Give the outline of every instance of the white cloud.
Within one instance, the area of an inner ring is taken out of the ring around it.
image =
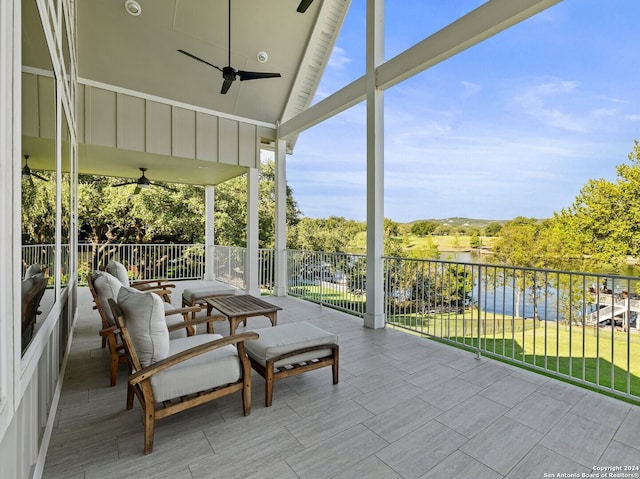
[[[592,98],[589,92],[583,91],[579,82],[556,79],[546,79],[541,83],[526,87],[524,91],[514,98],[514,102],[522,112],[534,118],[544,125],[576,133],[586,133],[597,129],[604,119],[614,116],[618,110],[611,108],[605,108],[594,105],[597,100]]]
[[[475,95],[482,89],[481,85],[472,82],[464,81],[460,82],[463,87],[463,91],[461,94],[461,98],[465,99],[471,97]]]
[[[327,67],[338,70],[344,70],[351,62],[351,58],[347,54],[346,50],[336,45],[333,50],[328,62]]]

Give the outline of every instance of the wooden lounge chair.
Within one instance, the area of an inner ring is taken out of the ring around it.
[[[119,293],[117,302],[110,298],[109,302],[127,357],[134,371],[128,377],[127,409],[133,408],[134,394],[138,399],[143,410],[144,424],[144,454],[150,454],[153,449],[155,422],[160,419],[239,391],[242,395],[243,415],[249,415],[251,408],[251,367],[244,348],[244,340],[259,338],[257,333],[249,332],[226,337],[216,334],[204,334],[169,341],[168,329],[164,320],[162,302],[158,296],[150,293],[134,294],[123,288]]]
[[[108,303],[108,299],[116,299],[119,291],[123,286],[117,279],[108,273],[95,270],[92,275],[88,275],[88,284],[94,300],[95,306],[99,313],[102,323],[100,334],[102,336],[103,346],[107,345],[110,353],[110,386],[116,386],[118,369],[120,364],[128,364],[123,346],[117,334],[117,326]],[[189,315],[195,311],[200,311],[200,307],[174,308],[171,304],[163,303],[166,324],[170,331],[170,337],[174,339],[195,334],[194,324],[208,323],[219,318],[201,318],[195,322],[184,323],[189,320]]]
[[[40,303],[45,291],[49,279],[40,274],[27,278],[22,281],[22,352],[24,352],[32,338],[37,316],[39,312]]]

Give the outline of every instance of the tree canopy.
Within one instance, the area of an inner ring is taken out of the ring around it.
[[[582,255],[593,258],[595,262],[609,265],[617,270],[623,269],[627,256],[640,257],[640,144],[636,139],[632,151],[628,156],[629,162],[616,166],[617,180],[613,182],[600,178],[589,180],[581,190],[572,205],[554,216],[554,220],[559,224],[561,229],[570,237],[578,250]]]
[[[200,186],[172,184],[170,189],[152,187],[134,195],[134,186],[113,187],[123,179],[110,177],[80,175],[78,179],[78,218],[79,240],[94,243],[203,243],[205,231],[205,213],[204,188]],[[246,246],[247,185],[246,174],[215,187],[214,226],[218,245]],[[55,231],[55,182],[23,180],[22,209],[23,244],[34,244],[51,242]],[[259,235],[260,247],[270,248],[274,246],[275,168],[273,160],[262,164],[259,181]],[[291,189],[287,185],[287,227],[295,227],[301,215]],[[68,227],[69,214],[63,211],[62,217]],[[63,190],[63,196],[69,192]]]

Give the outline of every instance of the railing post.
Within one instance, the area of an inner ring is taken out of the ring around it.
[[[478,266],[478,285],[477,316],[477,340],[476,359],[480,360],[481,356],[481,348],[480,344],[481,338],[481,315],[482,281],[482,266]]]

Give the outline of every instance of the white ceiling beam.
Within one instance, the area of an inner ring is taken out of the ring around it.
[[[293,118],[281,124],[279,130],[278,137],[282,139],[287,139],[339,113],[364,100],[366,93],[366,77],[362,76],[337,92],[317,103]]]

